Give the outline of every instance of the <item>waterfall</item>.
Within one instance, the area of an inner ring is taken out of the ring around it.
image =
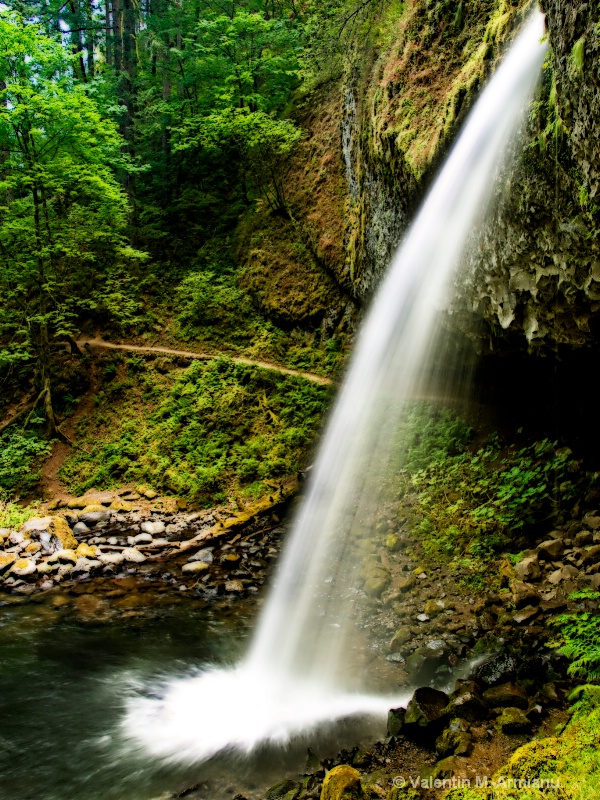
[[[534,11],[477,102],[422,207],[395,256],[366,319],[345,380],[322,441],[309,486],[298,513],[248,653],[238,666],[165,681],[157,696],[131,699],[123,725],[125,735],[155,756],[172,761],[199,761],[225,749],[249,752],[263,741],[280,742],[325,722],[355,713],[382,715],[403,696],[377,694],[358,658],[364,557],[382,535],[373,530],[374,515],[382,499],[384,479],[397,465],[395,433],[408,399],[418,390],[434,338],[436,316],[468,238],[479,221],[492,192],[495,173],[533,95],[545,54],[543,14]]]

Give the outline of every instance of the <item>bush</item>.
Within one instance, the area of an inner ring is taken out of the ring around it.
[[[34,432],[25,432],[18,430],[13,426],[0,437],[0,493],[6,496],[16,493],[23,494],[32,489],[39,480],[39,474],[36,469],[42,459],[50,453],[53,442],[41,439]]]

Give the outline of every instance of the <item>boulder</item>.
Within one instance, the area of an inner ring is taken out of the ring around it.
[[[485,719],[488,715],[488,711],[481,696],[478,685],[473,681],[460,681],[455,692],[450,696],[450,700],[447,706],[444,710],[449,717],[458,718],[472,722],[476,722]]]
[[[57,517],[47,516],[40,518],[33,518],[26,521],[21,527],[20,532],[25,534],[27,538],[31,538],[26,534],[30,534],[34,531],[40,531],[49,530],[52,522]]]
[[[373,597],[380,597],[381,595],[390,584],[390,574],[388,570],[381,566],[372,566],[365,575],[364,589],[365,593]]]
[[[448,696],[442,691],[428,687],[421,687],[416,689],[407,707],[404,720],[403,733],[410,738],[418,740],[436,738],[439,734],[447,717],[446,710],[448,703]]]
[[[512,707],[503,708],[502,714],[498,718],[496,722],[497,730],[501,733],[509,735],[527,733],[531,732],[532,724],[525,714],[520,708]]]
[[[59,561],[62,563],[69,563],[76,564],[78,556],[74,550],[70,548],[66,548],[57,551],[50,557],[49,561],[54,562]]]
[[[541,570],[539,564],[539,559],[537,555],[534,555],[523,559],[515,565],[514,569],[516,577],[521,581],[531,580],[535,580],[539,578],[541,574]]]
[[[562,540],[558,539],[552,539],[541,543],[537,548],[538,554],[549,560],[554,561],[563,553],[565,546]]]
[[[323,784],[320,800],[363,800],[364,794],[362,789],[360,773],[355,769],[349,765],[342,764],[333,768],[325,777]]]
[[[443,600],[437,599],[432,599],[427,601],[424,606],[424,612],[428,617],[432,618],[436,616],[440,613],[445,609],[445,604]]]
[[[20,558],[15,561],[10,570],[13,574],[19,577],[22,577],[30,575],[36,572],[36,563],[33,559],[27,558]]]
[[[85,523],[87,525],[93,527],[102,522],[108,521],[111,515],[109,511],[100,506],[99,507],[100,510],[93,510],[91,511],[86,508],[79,516],[78,520]]]
[[[511,586],[514,605],[518,609],[530,605],[535,605],[539,603],[541,598],[536,589],[530,585],[520,580],[513,581]]]
[[[397,653],[401,651],[402,646],[412,638],[412,631],[410,627],[406,626],[401,626],[394,634],[389,644],[389,653]]]
[[[552,572],[547,578],[548,582],[554,585],[576,578],[579,574],[579,570],[572,565],[564,565]]]
[[[597,563],[600,559],[600,545],[597,544],[592,546],[585,549],[583,553],[583,564],[586,565]]]
[[[406,709],[400,707],[395,709],[390,709],[388,713],[387,724],[387,736],[399,736],[402,732],[406,713]]]
[[[0,552],[0,573],[2,572],[13,564],[17,556],[13,553]]]
[[[397,590],[401,592],[407,592],[414,588],[416,584],[416,580],[415,576],[411,575],[401,580],[397,583]]]
[[[522,689],[511,682],[492,687],[483,692],[483,699],[486,705],[490,708],[512,707],[526,710],[529,705],[527,694]]]
[[[78,545],[77,541],[71,530],[70,526],[65,518],[61,516],[55,516],[51,518],[49,529],[59,545],[59,549],[76,549]]]
[[[540,609],[538,606],[528,605],[518,611],[513,615],[513,619],[515,623],[520,624],[531,621],[540,611]]]
[[[401,549],[403,542],[399,537],[394,534],[388,534],[385,539],[384,544],[387,549],[392,552],[395,552]]]
[[[83,522],[79,521],[74,525],[73,530],[74,534],[84,534],[90,531],[89,527]]]
[[[458,726],[452,727],[452,724],[446,728],[436,741],[435,745],[438,755],[443,758],[452,755],[469,755],[473,745],[471,737],[467,731]],[[453,722],[465,724],[464,720],[458,719]]]
[[[93,499],[87,496],[83,496],[69,501],[66,506],[70,509],[83,509],[92,503],[93,503]]]

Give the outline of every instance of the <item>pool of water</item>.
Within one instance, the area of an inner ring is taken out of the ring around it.
[[[306,741],[297,740],[284,749],[265,749],[249,758],[222,756],[207,763],[184,767],[168,767],[129,746],[119,733],[126,699],[141,686],[154,686],[162,677],[189,674],[204,666],[233,664],[242,654],[256,614],[256,599],[212,603],[196,598],[159,595],[158,607],[146,593],[147,606],[112,614],[99,607],[96,593],[74,598],[67,593],[53,593],[40,602],[25,602],[0,606],[0,799],[5,800],[159,800],[180,796],[201,800],[232,800],[238,793],[251,800],[262,797],[267,787],[287,776],[303,772],[308,744],[321,755],[335,753],[339,747],[380,732],[370,732],[363,722],[345,722]],[[115,601],[130,606],[131,592]]]

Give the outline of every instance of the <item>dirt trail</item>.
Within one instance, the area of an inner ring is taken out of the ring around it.
[[[82,338],[77,341],[78,347],[82,349],[85,347],[127,351],[127,352],[154,353],[177,356],[190,359],[207,360],[219,357],[220,353],[204,353],[180,350],[159,346],[146,346],[131,344],[117,344],[97,338]],[[249,366],[255,366],[289,375],[293,375],[323,385],[332,385],[332,379],[311,373],[287,368],[270,362],[255,360],[241,356],[231,356],[227,354],[228,358],[237,363]]]

